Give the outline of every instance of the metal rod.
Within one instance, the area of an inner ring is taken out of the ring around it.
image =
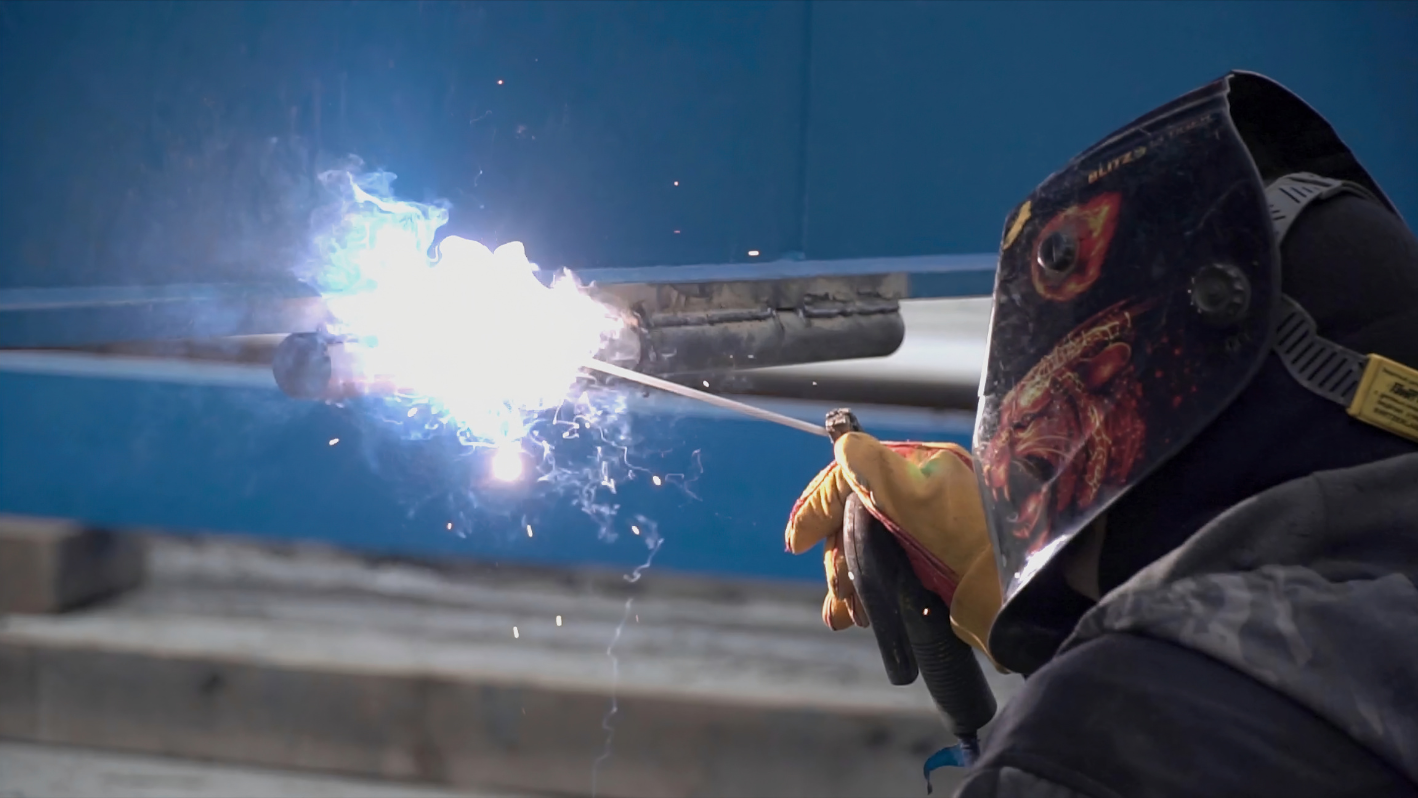
[[[582,364],[585,368],[635,382],[763,420],[772,422],[814,435],[828,437],[828,431],[821,425],[816,425],[745,403],[726,398],[594,359],[588,359]]]

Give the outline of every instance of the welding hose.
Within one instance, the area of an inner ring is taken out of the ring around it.
[[[960,740],[959,761],[946,763],[970,765],[978,755],[978,733],[993,717],[998,706],[971,647],[955,634],[949,620],[949,607],[941,597],[921,584],[900,544],[854,493],[848,496],[844,511],[843,547],[853,585],[874,634],[890,681],[896,686],[912,684],[919,674],[948,729]]]

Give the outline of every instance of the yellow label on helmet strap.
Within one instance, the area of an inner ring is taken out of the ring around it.
[[[1348,409],[1349,414],[1365,422],[1418,443],[1418,370],[1378,355],[1370,354],[1360,384]]]

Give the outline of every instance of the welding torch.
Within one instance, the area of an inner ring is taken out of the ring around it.
[[[926,778],[935,767],[972,765],[979,753],[978,733],[995,715],[997,703],[971,646],[955,634],[950,623],[950,608],[938,594],[924,586],[915,573],[904,549],[889,529],[867,507],[854,491],[847,497],[843,520],[842,545],[852,583],[874,635],[890,682],[898,686],[911,685],[920,675],[944,723],[959,742],[959,747],[941,750],[926,763]],[[864,431],[852,411],[844,408],[828,412],[824,429],[833,441],[850,432]]]

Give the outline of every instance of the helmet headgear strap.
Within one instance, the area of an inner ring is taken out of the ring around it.
[[[1292,297],[1282,295],[1273,348],[1293,378],[1313,393],[1346,407],[1352,417],[1418,443],[1418,370],[1376,354],[1364,355],[1319,336],[1315,320]],[[1297,218],[1310,204],[1343,194],[1354,194],[1374,201],[1374,196],[1360,185],[1307,173],[1293,173],[1275,181],[1265,190],[1278,247]]]

